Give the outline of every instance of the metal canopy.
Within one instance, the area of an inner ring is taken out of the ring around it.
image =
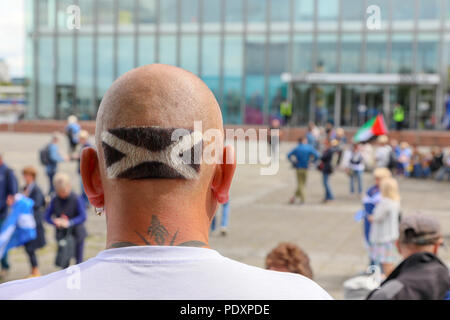
[[[439,74],[380,74],[358,73],[307,73],[295,75],[288,73],[284,73],[280,76],[283,82],[292,83],[324,84],[358,84],[362,85],[366,84],[387,85],[407,84],[418,85],[439,85],[441,79]]]

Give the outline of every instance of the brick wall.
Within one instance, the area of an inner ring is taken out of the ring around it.
[[[410,130],[405,130],[401,131],[392,131],[388,134],[390,138],[393,138],[399,141],[406,141],[412,145],[450,147],[450,131],[438,131],[418,130],[414,131]],[[10,131],[11,132],[18,132],[51,133],[57,131],[63,132],[66,122],[59,120],[42,120],[38,121],[34,120],[24,120],[12,125],[0,124],[0,132]],[[281,140],[288,141],[296,141],[306,133],[306,128],[296,127],[291,128],[286,128],[282,129],[282,133]],[[95,121],[80,121],[82,128],[93,134],[95,130]],[[261,129],[267,128],[264,126],[242,126],[230,125],[224,127],[233,129],[242,128],[245,130],[250,128]],[[349,142],[357,129],[347,129],[346,132],[347,138]]]

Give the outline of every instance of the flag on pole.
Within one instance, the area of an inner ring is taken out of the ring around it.
[[[20,246],[36,238],[37,235],[36,230],[36,224],[33,213],[33,209],[34,201],[20,194],[15,194],[15,201],[11,208],[10,212],[0,227],[0,259],[12,248]]]
[[[353,138],[353,139],[355,143],[367,141],[374,136],[385,135],[388,131],[383,117],[382,114],[380,114],[372,118],[361,127],[357,132]]]

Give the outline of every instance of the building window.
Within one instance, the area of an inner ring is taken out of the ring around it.
[[[318,14],[317,12],[318,24],[318,28],[325,30],[336,30],[338,24],[339,8],[339,0],[318,0],[317,6]]]
[[[295,0],[294,7],[294,13],[295,27],[296,31],[301,31],[312,30],[313,26],[314,18],[314,0]]]
[[[394,34],[392,37],[391,65],[391,72],[396,73],[412,73],[413,71],[412,61],[413,53],[413,46],[412,48],[413,36],[409,32],[404,34]]]
[[[37,4],[39,13],[38,20],[39,30],[42,32],[46,32],[50,31],[54,29],[54,21],[55,3],[54,1],[44,0],[38,0]]]
[[[248,0],[247,4],[248,6],[247,10],[248,18],[248,29],[251,31],[261,31],[265,30],[267,26],[266,20],[267,14],[267,0]]]
[[[183,35],[181,39],[181,45],[180,49],[181,51],[181,65],[180,63],[181,68],[185,69],[195,74],[198,74],[198,57],[199,53],[198,46],[198,35]]]
[[[43,36],[39,39],[38,54],[38,83],[39,97],[38,106],[39,104],[38,115],[39,118],[53,118],[55,115],[55,95],[54,76],[52,71],[54,68],[55,58],[53,52],[53,47],[54,41],[53,37]]]
[[[109,0],[98,0],[97,4],[98,28],[99,32],[110,32],[113,30],[114,22],[114,2]]]
[[[73,84],[73,59],[74,41],[72,36],[59,36],[57,43],[58,48],[57,71],[58,69],[57,76],[57,84],[65,84],[63,85]]]
[[[156,0],[139,0],[138,14],[139,30],[142,31],[154,31],[155,29],[156,17]]]
[[[337,34],[320,34],[317,39],[317,59],[315,68],[316,72],[323,72],[330,73],[337,72]]]
[[[264,111],[265,85],[265,36],[253,35],[246,39],[246,48],[245,64],[246,68],[245,72],[246,78],[246,91],[245,95],[246,99],[245,118],[245,124],[263,124],[265,115]]]
[[[207,32],[212,32],[220,30],[221,21],[221,17],[222,1],[220,0],[210,0],[206,1],[203,1],[203,30]]]
[[[282,82],[280,75],[285,72],[290,72],[289,67],[289,38],[285,35],[281,35],[277,36],[271,36],[268,49],[269,55],[269,86],[268,95],[269,111],[271,116],[280,116],[280,105],[287,97],[287,87],[286,83]]]
[[[413,27],[415,18],[415,0],[392,0],[392,13],[393,25],[394,29],[400,30],[405,29],[409,30]]]
[[[94,84],[93,72],[94,66],[93,62],[94,44],[93,37],[82,35],[77,38],[78,43],[77,46],[77,73],[76,96],[76,106],[80,119],[86,119],[86,120],[95,118],[93,90]]]
[[[218,100],[220,99],[219,94],[220,67],[220,56],[221,58],[220,50],[221,46],[220,42],[221,38],[217,35],[205,35],[202,39],[202,79],[213,92]]]
[[[134,30],[134,1],[119,1],[118,4],[117,22],[118,26],[119,32],[133,32]]]
[[[140,35],[138,39],[139,48],[138,53],[138,66],[140,66],[150,64],[155,62],[155,36],[151,35]]]
[[[361,48],[362,38],[360,34],[343,34],[341,40],[341,64],[340,71],[344,73],[354,73],[361,72]]]
[[[162,35],[159,39],[159,62],[162,63],[172,65],[177,65],[177,40],[175,35]]]
[[[290,5],[290,0],[270,0],[271,7],[270,11],[271,29],[273,31],[285,31],[289,30],[290,22],[290,14],[291,10]]]
[[[238,124],[242,123],[241,105],[242,89],[243,50],[243,41],[241,36],[235,35],[230,35],[225,37],[224,42],[224,58],[223,65],[224,63],[223,74],[223,97],[222,101],[224,121],[225,123],[234,124]]]
[[[135,50],[134,41],[134,37],[130,35],[120,35],[117,40],[118,41],[117,45],[118,45],[117,59],[116,64],[117,62],[117,72],[118,72],[117,76],[119,76],[134,68],[134,48]]]
[[[313,39],[312,35],[294,35],[293,52],[293,70],[294,74],[297,74],[314,71],[313,62]]]
[[[439,38],[438,34],[431,33],[433,34],[419,34],[418,38],[417,49],[417,72],[422,73],[436,73],[438,69],[438,60]]]
[[[440,14],[441,10],[440,5],[441,1],[435,0],[419,0],[419,17],[418,15],[419,22],[419,28],[423,30],[428,29],[436,29],[440,27]]]
[[[92,32],[95,19],[94,21],[94,5],[93,7],[94,2],[91,0],[79,0],[80,14],[81,12],[80,19],[80,29],[77,31],[83,33],[88,32]]]
[[[365,17],[365,11],[366,9],[364,5],[364,1],[358,0],[341,0],[342,29],[350,31],[356,30],[354,31],[360,31],[362,27],[362,22]]]
[[[199,4],[198,0],[180,0],[181,10],[181,29],[184,31],[198,31],[199,25]]]
[[[365,67],[365,71],[371,73],[385,73],[387,70],[387,40],[388,38],[386,34],[368,34],[367,37],[366,52]]]
[[[229,31],[241,31],[243,27],[243,1],[241,0],[224,0],[225,2],[225,14],[226,30]]]
[[[114,63],[113,46],[113,37],[104,35],[98,37],[97,44],[98,44],[97,49],[97,102],[99,102],[109,87],[112,83],[114,79],[113,68]]]
[[[160,10],[159,16],[160,22],[160,27],[162,31],[175,31],[177,28],[178,16],[178,12],[177,1],[175,0],[165,0],[159,2]]]

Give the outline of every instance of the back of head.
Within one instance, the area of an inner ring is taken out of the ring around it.
[[[135,233],[131,228],[136,228],[157,216],[159,220],[166,219],[168,224],[177,224],[189,218],[196,229],[205,229],[213,215],[217,205],[217,195],[213,186],[223,184],[224,180],[215,180],[223,173],[223,169],[217,161],[207,161],[201,157],[208,150],[213,150],[214,160],[218,160],[223,154],[223,132],[221,111],[213,94],[205,84],[195,75],[177,67],[156,64],[136,68],[119,77],[110,87],[103,98],[97,115],[95,137],[97,152],[94,158],[87,156],[86,162],[95,161],[92,165],[98,169],[97,173],[91,173],[87,164],[83,180],[89,199],[94,206],[103,207],[108,217],[108,233],[125,232],[116,227],[114,232],[109,228],[114,224],[125,224],[129,227],[128,234]],[[219,198],[228,197],[228,188]]]
[[[382,180],[380,184],[380,191],[383,197],[396,201],[400,201],[400,197],[398,184],[396,180],[391,177],[387,177],[383,179]]]
[[[386,168],[376,168],[373,173],[374,177],[381,180],[381,179],[388,178],[392,177],[392,174],[390,170]]]
[[[415,214],[408,215],[402,218],[399,227],[400,230],[399,235],[399,242],[403,244],[410,244],[418,246],[423,246],[432,245],[436,243],[442,237],[441,232],[441,228],[440,224],[438,220],[432,216],[421,213],[413,213]]]
[[[309,263],[310,261],[308,255],[300,248],[296,245],[292,243],[281,243],[276,247],[267,255],[265,263],[266,263],[266,269],[269,269],[277,271],[282,271],[300,274],[307,277],[311,279],[313,278],[313,273]]]

